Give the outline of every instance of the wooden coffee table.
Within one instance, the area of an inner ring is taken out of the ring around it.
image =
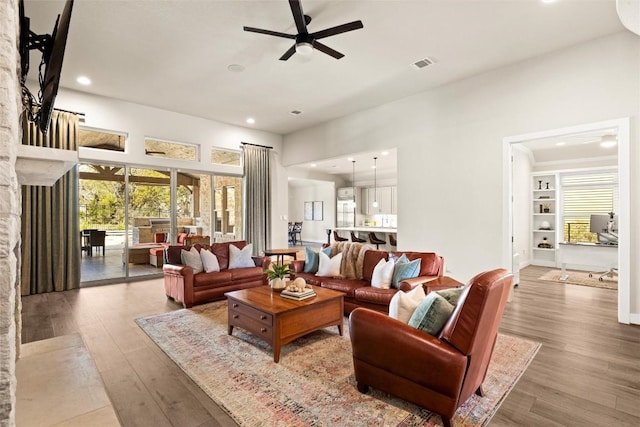
[[[317,295],[311,298],[299,301],[284,298],[277,292],[266,286],[259,287],[224,293],[228,299],[228,334],[232,335],[233,327],[240,327],[252,333],[272,346],[275,364],[279,362],[281,346],[316,330],[334,325],[338,327],[339,334],[343,336],[343,293],[314,286],[313,288]]]

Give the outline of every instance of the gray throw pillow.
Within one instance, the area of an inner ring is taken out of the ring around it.
[[[464,289],[464,287],[460,287],[458,288],[452,288],[441,290],[435,292],[444,298],[451,304],[456,307],[458,301],[461,294]]]
[[[444,326],[454,310],[454,306],[436,292],[430,292],[415,310],[407,324],[432,335],[437,336]]]

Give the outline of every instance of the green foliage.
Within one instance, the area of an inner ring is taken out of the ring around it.
[[[282,265],[272,263],[269,269],[266,269],[265,272],[267,274],[269,281],[274,279],[279,278],[283,279],[286,275],[293,273],[289,266],[284,264]]]

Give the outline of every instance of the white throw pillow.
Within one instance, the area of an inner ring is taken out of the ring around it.
[[[425,298],[426,296],[422,285],[415,286],[415,288],[408,292],[398,291],[391,299],[389,307],[389,316],[403,322],[403,323],[407,324],[416,309]]]
[[[251,267],[256,267],[255,263],[252,258],[252,244],[248,244],[242,249],[237,248],[235,245],[231,244],[229,246],[229,264],[228,268],[231,269]]]
[[[205,272],[209,273],[210,272],[219,272],[220,268],[219,263],[217,257],[213,253],[206,249],[202,249],[200,252],[200,256],[202,261],[203,267]]]
[[[340,276],[340,267],[342,259],[342,251],[332,258],[331,258],[322,251],[319,251],[319,267],[316,276],[325,277],[336,277]]]
[[[182,264],[186,265],[192,268],[194,275],[203,271],[203,266],[200,254],[196,248],[192,247],[189,252],[183,249],[181,251],[181,258]]]
[[[395,264],[393,260],[386,261],[385,259],[381,259],[374,268],[371,281],[371,286],[376,288],[387,289],[391,288],[391,283],[394,271]]]

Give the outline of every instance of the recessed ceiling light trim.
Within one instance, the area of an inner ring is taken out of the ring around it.
[[[78,83],[84,86],[87,86],[92,84],[91,79],[90,79],[86,76],[78,76],[76,80]]]
[[[246,119],[246,123],[251,124],[255,124],[255,119],[251,117],[250,117]]]

